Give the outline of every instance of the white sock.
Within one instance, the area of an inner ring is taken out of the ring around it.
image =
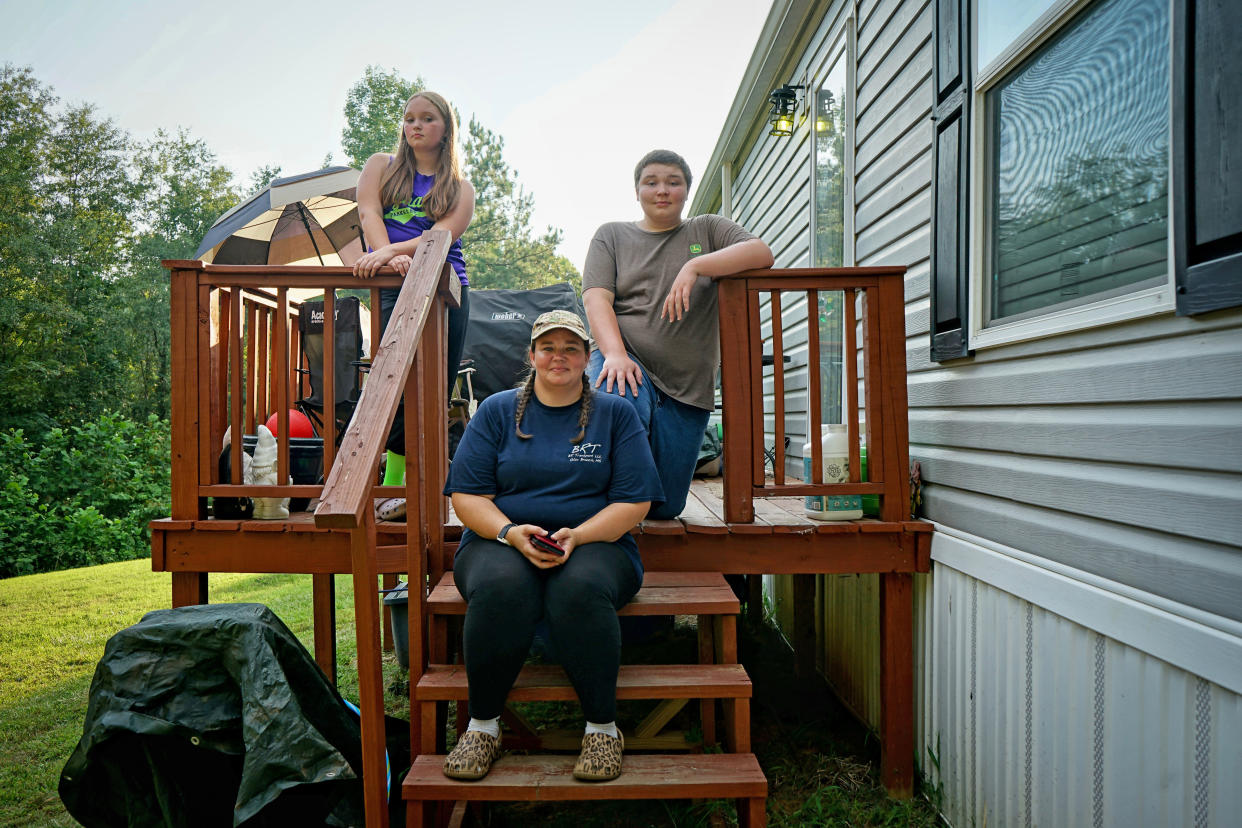
[[[467,732],[473,731],[485,733],[495,738],[499,738],[500,732],[499,717],[486,720],[471,718],[468,725]]]
[[[587,722],[584,735],[588,735],[594,733],[603,733],[615,738],[619,738],[619,731],[614,721],[602,724]]]

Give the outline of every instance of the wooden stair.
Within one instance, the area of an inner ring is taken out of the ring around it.
[[[501,756],[484,779],[468,783],[447,778],[442,771],[444,756],[434,754],[418,756],[401,787],[407,803],[407,827],[426,825],[436,809],[427,805],[464,801],[553,801],[732,798],[736,801],[739,825],[757,828],[766,824],[765,808],[767,781],[754,754],[627,755],[622,775],[614,781],[594,783],[579,782],[571,776],[576,756]]]
[[[402,786],[409,826],[443,824],[452,803],[463,802],[541,800],[735,798],[741,825],[764,826],[767,782],[750,748],[750,679],[737,661],[736,618],[741,607],[720,572],[648,572],[640,590],[619,615],[697,615],[699,622],[699,664],[622,665],[618,679],[618,700],[660,700],[644,721],[626,734],[625,770],[619,779],[606,783],[581,783],[571,775],[582,732],[536,732],[510,707],[502,718],[509,727],[503,738],[504,749],[538,751],[533,755],[502,755],[486,778],[477,782],[459,782],[443,776],[442,705],[449,700],[458,702],[458,728],[464,727],[468,687],[464,665],[434,663],[449,633],[448,619],[465,614],[465,603],[456,590],[451,571],[445,573],[427,598],[428,630],[432,659],[412,692],[422,723],[419,755]],[[509,695],[509,701],[576,701],[576,694],[559,665],[525,665]],[[723,704],[726,754],[691,753],[701,746],[688,741],[682,733],[660,732],[690,699],[700,699],[703,743],[716,743],[716,699]],[[568,755],[542,753],[556,750],[566,751]],[[631,753],[640,750],[660,751],[653,754]]]

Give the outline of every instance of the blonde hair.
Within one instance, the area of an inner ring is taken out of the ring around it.
[[[403,113],[416,98],[424,98],[438,111],[445,125],[435,172],[435,182],[423,200],[423,208],[431,219],[436,220],[448,213],[456,204],[461,192],[463,178],[456,140],[458,128],[457,120],[452,108],[443,96],[427,89],[414,94],[407,100]],[[404,113],[394,155],[381,181],[380,192],[382,207],[386,209],[410,199],[417,167],[413,150],[404,138]]]

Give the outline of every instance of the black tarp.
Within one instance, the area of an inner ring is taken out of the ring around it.
[[[363,824],[360,723],[300,643],[274,613],[260,604],[217,604],[156,611],[109,639],[93,678],[83,736],[62,772],[58,791],[69,813],[85,826],[299,826]],[[406,756],[392,756],[398,772]]]
[[[475,370],[473,385],[476,399],[480,401],[493,393],[513,387],[522,375],[529,350],[531,328],[535,319],[542,313],[556,309],[570,310],[585,318],[581,301],[570,283],[560,283],[530,290],[472,289],[469,295],[469,324],[463,349],[463,359],[473,359]]]

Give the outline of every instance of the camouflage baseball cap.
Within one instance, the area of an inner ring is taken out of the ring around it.
[[[543,313],[536,319],[532,327],[531,338],[532,345],[538,337],[554,329],[562,328],[569,331],[589,343],[589,337],[582,319],[575,312],[557,309]]]

